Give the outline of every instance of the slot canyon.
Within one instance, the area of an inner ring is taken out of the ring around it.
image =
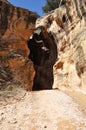
[[[36,28],[33,34],[31,39],[29,40],[28,44],[29,50],[30,48],[30,53],[29,58],[33,61],[36,73],[34,80],[33,90],[51,89],[52,89],[53,81],[54,81],[53,72],[53,65],[55,64],[57,57],[57,48],[54,38],[52,34],[48,34],[48,33],[45,28],[41,26],[41,27]]]
[[[3,0],[0,0],[0,8],[1,12],[0,19],[1,17],[0,28],[0,69],[1,67],[0,76],[0,88],[2,89],[12,84],[19,84],[28,90],[33,90],[52,89],[63,89],[70,88],[74,89],[79,88],[85,89],[85,83],[86,85],[85,78],[86,73],[85,70],[86,66],[85,47],[85,36],[86,14],[86,5],[85,1],[73,1],[75,0],[69,1],[63,1],[60,3],[60,7],[50,12],[44,16],[38,18],[38,16],[34,13],[25,9],[21,9],[23,8],[16,7],[11,4],[6,0],[2,1]],[[81,32],[83,32],[83,38],[79,38],[78,45],[76,41],[78,37],[82,34]],[[75,81],[73,77],[74,74],[77,80]]]
[[[14,6],[7,0],[0,0],[0,130],[62,130],[86,130],[86,0],[61,0],[59,7],[54,10],[50,11],[40,18],[36,13],[29,10]]]

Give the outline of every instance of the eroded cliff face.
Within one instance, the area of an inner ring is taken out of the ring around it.
[[[62,1],[61,5],[62,6],[57,9],[50,12],[43,17],[36,20],[36,27],[42,26],[45,27],[48,33],[52,33],[54,37],[57,48],[58,55],[57,60],[54,66],[53,67],[54,81],[53,86],[54,90],[55,88],[64,89],[85,89],[86,91],[86,80],[85,82],[86,76],[86,46],[85,48],[86,39],[85,37],[86,33],[85,29],[86,23],[86,1],[84,0],[64,0],[64,2]]]
[[[86,39],[85,37],[86,33],[86,27],[85,29],[86,23],[86,1],[84,0],[62,0],[59,8],[50,12],[44,16],[38,19],[36,15],[30,11],[28,11],[24,9],[12,6],[7,0],[0,0],[0,8],[1,12],[0,17],[1,21],[0,22],[0,84],[1,88],[5,85],[12,83],[18,83],[24,86],[26,89],[31,90],[49,89],[53,88],[66,89],[82,89],[86,90],[86,80],[85,82],[86,76],[86,49],[85,45]],[[36,24],[35,26],[35,22],[36,20]]]
[[[29,90],[32,90],[33,82],[33,81],[35,74],[34,66],[31,60],[28,59],[28,57],[30,53],[30,51],[27,45],[27,42],[34,30],[35,26],[35,22],[37,18],[36,14],[32,12],[22,8],[16,7],[12,5],[6,0],[0,0],[0,88],[2,88],[10,84],[20,84],[24,87]]]

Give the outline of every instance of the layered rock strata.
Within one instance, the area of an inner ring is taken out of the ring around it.
[[[30,53],[30,51],[27,45],[27,42],[34,30],[35,26],[35,22],[37,18],[36,14],[32,12],[22,8],[16,7],[12,5],[6,0],[0,0],[0,38],[0,88],[2,88],[10,84],[20,84],[24,87],[29,90],[32,90],[33,82],[33,81],[35,74],[34,66],[31,60],[28,59],[28,57]]]

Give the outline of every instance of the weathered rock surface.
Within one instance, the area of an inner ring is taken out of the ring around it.
[[[34,77],[35,73],[34,67],[32,62],[28,58],[30,51],[27,45],[27,42],[34,30],[35,26],[35,22],[37,18],[36,14],[32,12],[22,8],[16,7],[12,5],[6,0],[0,0],[0,37],[0,88],[4,88],[2,87],[10,83],[19,83],[23,86],[24,86],[28,89],[32,90],[33,82]]]
[[[54,88],[65,89],[67,88],[72,89],[82,88],[80,89],[86,90],[86,45],[85,47],[86,40],[85,17],[86,13],[85,0],[64,0],[63,4],[60,8],[53,11],[41,18],[37,20],[36,27],[37,27],[33,33],[35,24],[35,19],[33,23],[34,16],[33,16],[29,17],[32,13],[24,13],[28,11],[17,8],[11,5],[5,0],[0,0],[0,9],[3,10],[0,16],[4,24],[9,23],[5,27],[0,20],[0,29],[1,27],[0,34],[0,88],[7,86],[7,88],[0,92],[0,130],[46,130],[44,129],[51,130],[86,130],[86,95],[78,91],[66,91],[66,94],[58,90],[37,91],[29,92],[20,88],[21,85],[27,89],[32,90],[34,75],[35,75],[34,85],[34,89],[48,89],[52,88],[52,83]],[[27,20],[22,19],[22,15],[26,17],[23,18],[27,19],[26,15],[31,19]],[[5,15],[5,10],[8,9],[11,11]],[[32,39],[30,36],[33,32]],[[29,40],[28,43],[28,47],[27,46],[27,40]],[[21,15],[18,15],[19,10]],[[14,13],[15,11],[16,8],[16,14]],[[7,18],[5,23],[5,18]],[[9,17],[10,19],[8,23],[8,21]],[[36,70],[36,75],[34,74]],[[53,83],[54,79],[54,85]]]
[[[86,90],[86,80],[85,82],[86,76],[86,53],[86,46],[85,48],[86,39],[85,37],[86,33],[85,29],[86,23],[86,1],[84,0],[65,0],[59,8],[50,12],[43,17],[36,20],[36,27],[43,26],[45,27],[48,33],[52,33],[54,36],[55,42],[57,46],[58,54],[57,60],[53,68],[54,77],[54,81],[53,88],[66,89],[66,88],[73,89],[77,89],[82,88]]]
[[[43,17],[36,20],[36,15],[30,11],[16,7],[12,6],[7,0],[1,1],[3,0],[0,0],[0,8],[1,12],[0,17],[1,18],[0,25],[0,57],[1,69],[2,67],[0,77],[2,77],[0,80],[1,86],[3,85],[5,80],[10,81],[16,82],[16,81],[20,83],[28,88],[28,84],[30,83],[30,91],[32,87],[33,84],[33,90],[36,89],[47,89],[56,88],[63,89],[67,88],[71,89],[75,89],[79,88],[86,89],[86,80],[85,82],[86,74],[86,50],[85,43],[86,39],[85,36],[86,30],[85,32],[86,18],[86,4],[85,0],[62,0],[61,5],[59,8],[50,12]],[[2,76],[2,70],[5,72],[5,76],[10,77],[8,78]],[[35,20],[36,22],[36,29],[35,26]],[[28,56],[31,60],[27,59]],[[28,47],[27,44],[27,39],[28,41]],[[33,83],[33,78],[34,80],[34,86]],[[31,35],[32,33],[32,38],[30,37]],[[8,70],[9,72],[9,76],[8,75]],[[32,59],[33,63],[31,61]],[[34,62],[34,67],[33,65]],[[35,73],[36,70],[36,75]],[[34,77],[35,74],[35,79]]]

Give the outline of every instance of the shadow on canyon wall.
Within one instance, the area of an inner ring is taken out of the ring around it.
[[[57,48],[54,38],[52,34],[48,34],[48,33],[44,27],[40,26],[41,27],[36,28],[31,39],[30,39],[28,43],[28,47],[30,48],[30,53],[29,58],[33,61],[36,73],[35,77],[34,82],[33,90],[39,90],[48,89],[52,89],[53,81],[53,66],[57,58]]]

